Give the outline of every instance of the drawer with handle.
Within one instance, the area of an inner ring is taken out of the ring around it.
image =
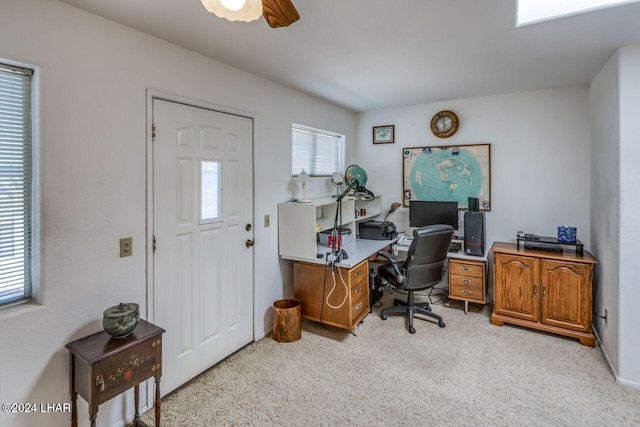
[[[450,260],[449,267],[449,274],[464,275],[466,276],[479,277],[479,278],[483,277],[484,271],[484,263],[481,264],[477,263],[467,263],[455,260]]]
[[[363,295],[367,295],[368,293],[368,283],[364,281],[362,281],[357,284],[351,288],[351,300],[354,301],[359,300]]]
[[[369,300],[367,295],[362,295],[364,296],[356,299],[352,299],[351,310],[351,319],[356,319],[364,312],[369,313]]]
[[[366,261],[351,269],[350,273],[351,287],[354,288],[359,284],[364,281],[368,279],[368,263]]]
[[[449,297],[454,298],[459,298],[471,301],[475,300],[480,302],[484,302],[484,296],[482,280],[477,278],[456,275],[450,276],[449,293]]]

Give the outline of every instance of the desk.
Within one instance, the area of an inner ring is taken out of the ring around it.
[[[349,257],[334,265],[333,272],[326,262],[326,252],[330,252],[326,246],[318,245],[318,251],[325,254],[322,259],[310,260],[303,258],[285,257],[294,261],[294,297],[302,302],[302,317],[315,321],[353,331],[356,327],[369,313],[369,293],[370,289],[369,278],[369,258],[373,257],[380,251],[393,244],[395,240],[377,240],[357,239],[354,243],[344,246]]]
[[[343,250],[347,253],[348,257],[335,264],[341,267],[352,268],[396,242],[398,238],[391,240],[374,240],[357,238],[353,243],[344,246]],[[316,253],[323,256],[320,258],[310,259],[305,257],[293,255],[280,255],[284,259],[288,259],[294,261],[300,261],[322,265],[326,265],[326,254],[332,250],[324,245],[316,244]]]
[[[475,256],[467,255],[462,252],[449,252],[447,256],[449,260],[448,277],[448,299],[464,301],[465,304],[464,309],[465,315],[468,311],[468,303],[473,303],[486,304],[491,301],[488,297],[487,274],[487,256]],[[401,245],[397,245],[398,251],[406,252],[410,246]]]
[[[139,399],[139,383],[153,376],[155,380],[155,426],[160,427],[160,393],[159,384],[161,375],[162,349],[162,334],[164,330],[144,320],[140,320],[133,332],[127,337],[116,339],[102,331],[67,344],[66,348],[71,352],[70,365],[70,380],[72,415],[71,427],[77,427],[77,399],[78,393],[88,402],[91,426],[95,427],[99,405],[134,386],[135,410],[134,426],[146,426],[140,419],[138,411]]]

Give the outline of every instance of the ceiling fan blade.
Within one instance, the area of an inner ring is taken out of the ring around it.
[[[286,27],[297,21],[300,17],[291,0],[263,0],[263,16],[271,28],[275,28]]]

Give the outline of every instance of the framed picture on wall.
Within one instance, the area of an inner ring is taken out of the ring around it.
[[[457,201],[460,209],[468,209],[468,197],[474,197],[479,199],[480,211],[491,211],[491,180],[490,143],[465,145],[451,146],[433,146],[409,148],[403,148],[403,198],[404,206],[409,206],[409,200],[446,201]]]
[[[394,125],[387,125],[385,126],[377,126],[373,127],[373,144],[381,144],[394,143]]]

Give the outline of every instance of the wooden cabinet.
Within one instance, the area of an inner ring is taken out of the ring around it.
[[[465,258],[457,258],[449,257],[449,299],[460,300],[465,302],[465,312],[466,314],[469,302],[475,303],[486,304],[487,300],[486,262],[482,259],[476,260]]]
[[[91,426],[95,427],[97,414],[99,405],[133,387],[134,391],[135,415],[133,426],[146,426],[140,419],[138,411],[139,401],[139,383],[154,376],[156,385],[155,404],[155,418],[156,426],[160,426],[160,392],[159,385],[162,372],[161,366],[162,358],[162,334],[164,330],[144,320],[140,320],[133,332],[128,336],[119,339],[113,338],[105,332],[101,331],[87,337],[69,343],[65,346],[71,352],[70,365],[70,380],[72,415],[71,427],[77,427],[77,398],[78,394],[88,402]]]
[[[364,260],[352,268],[348,268],[335,266],[333,269],[328,265],[299,262],[294,262],[294,297],[302,302],[302,317],[344,329],[354,330],[359,322],[369,313],[369,299],[368,260]]]
[[[592,330],[592,273],[596,260],[585,250],[582,256],[574,253],[564,254],[518,249],[515,244],[495,242],[492,248],[494,256],[494,308],[491,318],[491,324],[498,325],[509,323],[576,338],[584,345],[595,346],[595,340]]]

